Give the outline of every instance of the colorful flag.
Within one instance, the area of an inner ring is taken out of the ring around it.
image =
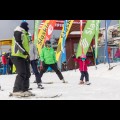
[[[34,28],[34,43],[36,46],[36,44],[38,40],[38,31],[39,25],[41,21],[42,20],[35,20],[34,23],[35,21],[34,25],[35,23]]]
[[[82,39],[82,28],[83,30],[82,25],[83,23],[81,19],[80,21],[80,35],[81,35],[80,39]],[[83,45],[81,46],[82,54],[84,54]]]
[[[91,43],[93,36],[94,38],[95,30],[95,20],[87,20],[87,22],[82,34],[82,38],[80,40],[78,45],[77,52],[76,56],[77,58],[82,55],[82,51],[81,48],[83,47],[84,54],[86,55],[87,52]]]
[[[61,46],[62,44],[61,49],[62,47],[61,59],[61,63],[65,62],[66,60],[66,47],[65,49],[66,41],[66,30],[67,24],[67,20],[65,20],[64,23],[64,35],[63,40]]]
[[[38,53],[40,54],[41,49],[43,46],[46,35],[47,29],[48,29],[50,20],[46,20],[44,24],[43,24],[41,29],[38,34],[38,39],[37,43]]]
[[[56,20],[50,20],[49,24],[46,34],[45,42],[47,40],[50,40],[52,34],[56,23]]]
[[[61,33],[60,36],[58,43],[58,45],[56,53],[56,60],[58,61],[61,54],[61,47],[63,39],[65,34],[64,33],[64,25]],[[66,39],[67,37],[69,32],[74,20],[67,20],[66,33]]]

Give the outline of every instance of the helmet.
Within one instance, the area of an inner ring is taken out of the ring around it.
[[[82,58],[86,58],[86,55],[82,54],[81,57]]]

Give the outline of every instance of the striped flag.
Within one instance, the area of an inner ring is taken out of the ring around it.
[[[65,49],[66,41],[66,30],[67,24],[67,20],[65,20],[64,23],[64,35],[63,40],[61,46],[62,44],[61,49],[62,47],[61,51],[62,49],[61,59],[61,63],[64,63],[66,60],[66,47]]]
[[[100,20],[95,20],[95,59],[99,58],[98,57],[98,39],[100,26]]]
[[[38,34],[38,38],[37,45],[39,55],[40,53],[40,52],[43,46],[46,35],[47,29],[48,29],[50,20],[46,20]]]
[[[49,24],[46,34],[45,42],[47,40],[50,40],[52,34],[56,23],[56,20],[50,20]]]
[[[83,47],[84,54],[86,55],[87,52],[91,43],[93,36],[94,38],[95,30],[95,20],[87,20],[87,22],[82,34],[82,37],[79,42],[76,55],[77,58],[82,55],[82,52],[81,47]]]
[[[80,22],[80,30],[81,40],[82,38],[82,28],[83,26],[82,25],[83,23],[81,19]],[[83,45],[81,45],[81,50],[82,48],[81,52],[82,50],[82,54],[84,54]]]
[[[34,28],[34,43],[36,46],[36,44],[38,40],[38,31],[39,25],[41,21],[42,20],[35,20],[34,23],[35,21],[34,25],[35,23]]]
[[[62,47],[61,47],[64,36],[64,25],[61,33],[60,36],[58,43],[58,45],[56,53],[56,60],[58,61],[61,54],[61,51]],[[66,31],[66,39],[67,37],[69,32],[74,20],[67,20]]]

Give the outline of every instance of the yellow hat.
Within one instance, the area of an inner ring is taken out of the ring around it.
[[[3,52],[2,55],[5,55],[6,53],[7,52]]]

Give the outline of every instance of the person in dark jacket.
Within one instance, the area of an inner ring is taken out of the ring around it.
[[[64,80],[62,73],[58,70],[56,58],[54,49],[51,47],[51,43],[50,40],[47,40],[45,43],[45,47],[43,47],[40,54],[41,65],[40,68],[41,66],[40,77],[40,81],[41,83],[41,78],[46,71],[47,71],[48,67],[50,67],[55,71],[59,78],[63,83],[64,83],[68,82]]]
[[[84,80],[83,82],[85,76],[85,84],[88,85],[90,84],[89,79],[88,68],[87,67],[89,63],[90,65],[90,61],[85,57],[87,56],[83,54],[79,57],[77,59],[75,55],[72,56],[72,57],[76,63],[77,61],[79,65],[79,69],[81,73],[80,82],[80,84],[84,84]]]
[[[8,74],[12,74],[13,66],[13,64],[11,58],[11,50],[8,50],[10,51],[6,54],[7,62],[7,72]]]
[[[11,53],[12,51],[11,57],[12,61],[16,68],[16,72],[17,74],[16,79],[14,85],[13,91],[13,95],[18,96],[31,96],[32,94],[33,93],[29,91],[29,79],[31,75],[30,70],[30,64],[29,49],[30,49],[29,44],[29,36],[28,29],[29,31],[28,24],[27,22],[22,22],[20,26],[17,26],[15,30],[14,31],[14,36],[12,40],[12,46],[11,51],[12,49]]]

